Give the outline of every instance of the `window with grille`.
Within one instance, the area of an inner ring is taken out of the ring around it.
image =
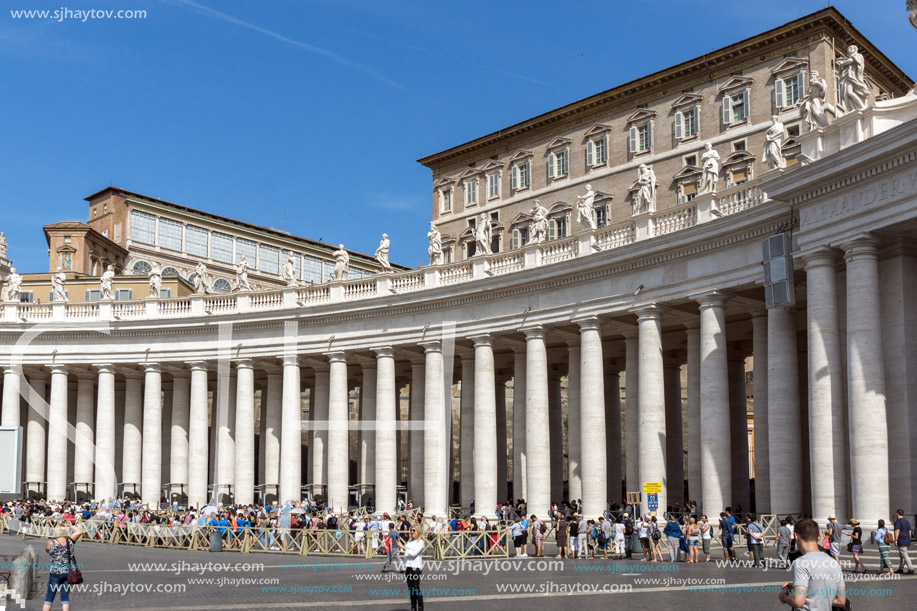
[[[586,148],[586,164],[588,168],[604,165],[607,163],[607,137],[603,137],[595,140],[588,140]]]
[[[748,111],[749,103],[748,98],[749,94],[748,89],[734,96],[724,95],[723,100],[723,124],[728,125],[744,122],[748,117]]]
[[[235,259],[235,263],[239,263],[244,255],[249,266],[253,267],[255,263],[258,254],[256,242],[242,238],[236,238]]]
[[[548,178],[558,178],[565,177],[568,173],[569,149],[563,149],[563,150],[550,153],[548,164]]]
[[[801,72],[788,78],[775,78],[775,88],[774,95],[776,108],[780,109],[787,108],[791,108],[797,105],[801,99],[804,88],[804,73]]]
[[[168,266],[164,268],[163,267],[162,272],[161,271],[162,276],[167,276],[171,275],[178,276],[180,275],[177,269],[173,267],[169,266]]]
[[[233,263],[233,236],[217,232],[212,232],[211,237],[211,257],[213,260],[225,263]]]
[[[130,240],[148,244],[155,244],[156,219],[155,215],[136,210],[131,210],[130,215]]]
[[[212,289],[214,293],[218,293],[222,294],[226,293],[230,293],[232,289],[231,284],[225,279],[221,278],[216,280],[213,284]]]
[[[151,264],[145,261],[140,260],[135,263],[132,268],[132,273],[135,275],[140,275],[147,276],[152,269]]]
[[[440,199],[440,213],[448,213],[452,211],[452,189],[443,189],[439,191]]]
[[[322,283],[324,278],[323,273],[323,260],[317,257],[310,255],[303,255],[303,280],[317,284]]]
[[[500,173],[498,172],[487,174],[488,195],[488,199],[497,198],[500,196]]]
[[[511,186],[513,190],[526,188],[530,186],[530,162],[526,162],[512,167]]]
[[[178,251],[182,251],[182,223],[169,219],[161,217],[159,221],[159,229],[158,244],[163,248]]]
[[[470,179],[465,182],[465,205],[468,206],[475,205],[477,202],[477,179]]]
[[[260,245],[259,268],[260,270],[268,273],[277,274],[279,273],[280,261],[280,250],[276,247],[262,244]]]
[[[201,257],[207,257],[207,251],[209,231],[203,228],[192,225],[187,225],[186,230],[186,252],[193,255]]]
[[[629,153],[643,153],[651,150],[652,146],[652,127],[650,123],[638,126],[631,126],[629,132]]]
[[[132,300],[133,296],[132,289],[119,289],[114,291],[115,300],[122,301],[127,301]]]
[[[695,107],[687,112],[675,112],[675,139],[680,140],[690,138],[696,136],[698,132],[698,119],[699,107]]]

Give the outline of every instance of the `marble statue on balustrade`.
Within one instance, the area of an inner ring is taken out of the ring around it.
[[[547,217],[548,211],[545,207],[541,205],[539,200],[535,200],[533,206],[531,214],[532,218],[529,230],[529,244],[535,244],[542,243],[547,239],[548,223]]]
[[[19,302],[20,294],[22,283],[22,276],[17,273],[15,268],[10,268],[9,274],[6,280],[7,288],[7,300],[11,302]]]
[[[56,272],[51,276],[52,294],[52,301],[59,302],[66,302],[68,299],[65,288],[66,278],[66,274],[63,272],[61,267],[58,267]]]
[[[720,156],[718,152],[712,148],[712,143],[708,142],[705,145],[705,151],[701,157],[702,163],[702,176],[699,194],[716,194],[719,176],[720,160]]]
[[[240,261],[236,267],[236,274],[235,291],[252,291],[254,290],[248,279],[248,264],[245,256],[243,255],[240,260]]]
[[[193,281],[195,293],[199,295],[209,293],[209,288],[207,284],[206,277],[207,270],[203,262],[198,262],[194,275]]]
[[[101,300],[114,300],[113,283],[115,275],[114,267],[112,265],[108,265],[105,271],[100,278]]]
[[[656,197],[657,183],[655,174],[651,167],[641,163],[638,169],[637,190],[635,198],[634,214],[639,214],[649,212],[655,212],[656,208]]]
[[[577,203],[578,219],[581,225],[586,229],[593,230],[597,228],[595,216],[594,203],[596,195],[590,184],[586,184],[586,195],[577,196]]]
[[[0,232],[0,259],[5,259],[7,255],[8,249],[8,245],[7,241],[3,232]]]
[[[865,62],[863,55],[859,53],[857,45],[850,45],[847,49],[847,58],[835,61],[839,71],[838,80],[838,98],[839,104],[847,112],[863,110],[867,109],[870,89],[864,78]]]
[[[772,124],[765,134],[765,143],[762,158],[762,162],[768,165],[769,169],[786,168],[786,159],[783,154],[782,147],[789,138],[788,132],[783,124],[775,114],[772,118]]]
[[[827,112],[835,113],[834,107],[826,101],[827,95],[827,84],[824,78],[820,78],[818,71],[814,70],[810,72],[809,84],[806,96],[802,99],[801,115],[810,130],[828,127],[829,123]]]
[[[389,260],[390,241],[386,233],[384,233],[377,249],[376,249],[374,257],[379,262],[383,269],[383,271],[391,271],[391,266]]]
[[[335,259],[334,274],[334,279],[340,281],[346,280],[348,273],[350,256],[348,252],[344,249],[343,244],[339,244],[339,249],[333,252],[333,255]]]
[[[430,230],[427,235],[429,242],[428,253],[431,265],[437,265],[441,263],[443,258],[442,241],[442,237],[439,231],[431,221],[430,226]]]
[[[161,294],[162,272],[159,264],[154,262],[148,274],[150,293],[149,297],[154,298],[160,298]]]
[[[296,277],[296,266],[294,257],[291,253],[284,265],[283,271],[283,275],[288,287],[294,287],[298,285],[298,280]]]
[[[491,246],[492,242],[492,224],[488,213],[481,213],[474,231],[475,242],[476,246],[476,254],[485,255],[489,255],[493,254]]]

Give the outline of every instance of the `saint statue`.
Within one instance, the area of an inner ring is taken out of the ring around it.
[[[344,249],[343,244],[339,244],[339,249],[333,252],[333,256],[335,257],[334,278],[335,280],[342,281],[347,279],[349,264],[349,253]]]
[[[716,192],[719,175],[719,165],[720,155],[712,147],[712,143],[707,142],[705,146],[705,151],[701,157],[702,163],[702,176],[700,190],[700,194],[706,194],[708,193],[715,194]]]
[[[378,247],[375,252],[375,259],[379,262],[383,269],[383,271],[391,271],[391,266],[389,260],[389,255],[390,241],[387,234],[383,234],[382,238]]]
[[[656,188],[657,186],[655,174],[651,168],[645,164],[640,164],[638,171],[638,177],[637,181],[638,187],[635,204],[635,214],[639,214],[645,212],[654,212],[656,207]]]
[[[61,302],[66,302],[68,299],[64,286],[66,281],[66,276],[61,267],[58,267],[56,273],[51,277],[52,291],[52,301]]]
[[[238,291],[252,291],[254,290],[249,281],[247,276],[248,268],[248,264],[245,256],[242,254],[240,261],[236,267],[236,284],[235,289]]]
[[[766,163],[770,169],[781,168],[786,168],[786,160],[782,151],[782,146],[789,138],[786,128],[775,114],[772,118],[772,124],[765,134],[765,142],[762,162]]]
[[[11,302],[18,302],[20,298],[20,294],[22,283],[22,277],[17,273],[15,268],[11,268],[6,281],[7,283],[7,300]]]
[[[814,70],[810,72],[809,85],[807,94],[803,99],[801,114],[810,130],[828,127],[829,121],[826,112],[829,109],[833,110],[826,101],[827,87],[826,81],[819,77],[819,72]]]
[[[596,194],[593,190],[591,185],[587,183],[586,188],[587,191],[585,195],[577,196],[577,202],[578,220],[586,229],[593,230],[597,228],[595,217],[594,202]]]
[[[195,294],[204,294],[210,292],[206,282],[206,267],[203,262],[198,262],[196,268],[193,281],[194,283]]]
[[[114,300],[113,285],[113,280],[115,276],[114,266],[108,265],[105,271],[100,278],[101,296],[101,300]]]
[[[540,200],[535,200],[533,205],[532,214],[532,219],[529,232],[530,236],[529,243],[535,244],[544,242],[547,238],[548,223],[547,216],[548,210],[540,204]]]
[[[439,231],[431,221],[430,226],[430,230],[427,235],[429,242],[428,253],[431,265],[437,265],[441,263],[443,254],[442,247],[442,237]]]
[[[493,254],[491,246],[492,240],[492,225],[488,213],[481,213],[477,224],[475,228],[474,233],[476,248],[476,254],[489,255]]]
[[[298,283],[296,276],[296,268],[293,254],[291,253],[284,265],[283,275],[288,287],[296,286]]]
[[[162,274],[159,264],[154,262],[148,275],[150,291],[150,297],[155,298],[159,298],[161,294]]]
[[[840,105],[848,112],[862,110],[867,107],[869,95],[869,87],[864,78],[865,61],[863,55],[859,53],[857,45],[850,45],[847,49],[847,58],[836,61],[839,72],[838,81],[838,96]]]

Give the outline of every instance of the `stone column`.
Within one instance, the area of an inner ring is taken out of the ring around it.
[[[214,412],[216,415],[213,427],[216,431],[216,474],[215,481],[217,498],[229,499],[219,495],[229,495],[230,487],[234,487],[235,473],[235,452],[237,384],[237,378],[227,360],[224,370],[218,367],[218,388],[216,396]]]
[[[730,383],[730,440],[731,438],[733,504],[739,504],[747,511],[751,509],[750,494],[748,430],[747,425],[747,398],[744,355],[738,352],[731,354],[728,364]]]
[[[15,367],[9,366],[4,369],[3,378],[2,413],[0,416],[0,426],[20,426],[20,393],[21,381],[25,378]]]
[[[299,361],[297,355],[285,355],[282,359],[283,369],[281,419],[281,456],[279,469],[280,483],[279,502],[284,503],[291,500],[295,502],[300,501],[302,496],[301,459],[302,428],[301,419],[301,390]]]
[[[69,422],[68,417],[68,385],[67,368],[63,365],[54,365],[49,368],[51,373],[51,381],[47,461],[47,496],[48,500],[62,501],[67,499],[67,443]]]
[[[579,376],[580,380],[580,424],[582,496],[584,514],[596,518],[606,510],[608,501],[606,462],[606,431],[605,408],[604,367],[601,331],[601,323],[597,317],[590,317],[584,320],[577,321],[580,327],[581,339]]]
[[[583,498],[582,475],[583,470],[582,459],[582,452],[580,406],[581,377],[580,372],[581,351],[579,345],[568,345],[568,375],[567,401],[568,445],[567,460],[568,490],[571,501]]]
[[[315,402],[313,406],[314,414],[312,421],[314,428],[312,432],[312,443],[315,447],[310,453],[313,459],[312,468],[312,483],[317,487],[316,492],[326,493],[327,478],[329,404],[329,368],[323,365],[314,367],[315,377]]]
[[[258,466],[256,478],[257,485],[264,485],[266,468],[265,462],[266,450],[267,407],[267,387],[263,384],[256,384],[255,390],[258,401],[255,409],[257,416],[258,425],[257,426],[258,430],[257,434],[258,438],[257,462]]]
[[[348,485],[349,473],[348,392],[346,356],[343,352],[338,351],[325,354],[329,361],[328,442],[328,481],[328,506],[337,512],[345,512],[349,504],[349,494]]]
[[[496,422],[497,443],[496,447],[497,459],[497,497],[500,502],[507,500],[508,496],[507,441],[506,398],[506,378],[497,378],[495,384]]]
[[[625,361],[625,427],[624,442],[626,490],[630,492],[642,492],[639,471],[639,407],[638,403],[639,383],[639,348],[638,333],[635,329],[624,334],[626,354]]]
[[[513,401],[513,501],[520,498],[528,498],[526,482],[527,473],[525,443],[526,439],[525,410],[526,384],[526,370],[527,352],[519,351],[514,354]]]
[[[606,447],[606,466],[608,486],[608,499],[615,502],[623,502],[622,483],[623,476],[620,383],[620,375],[616,368],[606,368],[604,379],[605,401]]]
[[[560,375],[551,373],[548,380],[549,426],[550,460],[551,470],[551,500],[559,503],[564,497],[564,479],[565,475],[564,462],[564,428],[562,408],[562,387]]]
[[[768,363],[767,358],[768,348],[767,313],[765,309],[752,312],[753,338],[753,410],[755,473],[755,510],[761,514],[771,513],[770,506],[771,493],[768,412]]]
[[[161,490],[168,491],[172,489],[166,485],[172,482],[171,465],[171,419],[173,407],[173,386],[168,383],[163,383],[162,388],[161,426],[160,435],[162,442],[160,454],[160,472]],[[163,495],[171,504],[170,495],[170,491]]]
[[[153,363],[144,365],[143,436],[141,471],[141,500],[151,507],[158,509],[161,496],[161,460],[162,432],[161,428],[162,414],[162,375],[160,365]]]
[[[170,428],[171,445],[170,462],[170,481],[174,484],[184,484],[186,493],[188,492],[189,440],[190,394],[190,377],[185,373],[173,374],[172,409]]]
[[[138,489],[141,482],[141,458],[143,443],[143,396],[142,379],[136,371],[125,372],[124,425],[122,453],[122,482],[125,486],[125,492],[131,492]]]
[[[794,514],[803,512],[803,492],[801,470],[803,465],[802,440],[799,423],[800,415],[797,345],[794,311],[780,307],[768,309],[768,438],[771,473],[771,511],[776,514]],[[817,516],[821,520],[828,516]]]
[[[665,511],[667,500],[666,461],[665,392],[661,336],[661,323],[662,309],[655,305],[650,305],[637,310],[639,339],[638,388],[639,422],[639,481],[641,485],[648,482],[662,482],[661,491],[658,495],[658,514]],[[649,512],[647,495],[643,494],[642,513]]]
[[[889,460],[885,384],[878,281],[877,242],[869,236],[863,236],[844,245],[847,268],[847,372],[850,445],[851,496],[853,515],[872,526],[880,517],[889,515]]]
[[[98,393],[95,432],[95,497],[101,500],[113,499],[117,493],[117,476],[115,466],[116,433],[115,428],[115,375],[113,366],[109,364],[95,365],[98,371]]]
[[[423,429],[425,400],[425,367],[423,358],[416,358],[411,360],[411,381],[409,414],[410,428],[409,438],[410,450],[410,459],[408,479],[408,495],[415,507],[422,507],[424,503],[424,469],[425,465],[424,454],[424,433]]]
[[[732,502],[732,472],[729,446],[730,438],[729,393],[725,317],[725,307],[726,295],[717,290],[697,297],[700,308],[700,400],[702,493],[701,509],[709,516],[716,515]]]
[[[188,442],[188,499],[189,507],[199,508],[206,504],[208,499],[208,467],[209,463],[208,432],[209,421],[208,412],[208,372],[206,362],[200,361],[188,363],[191,370],[189,407]]]
[[[838,258],[834,249],[822,248],[804,257],[807,285],[808,388],[811,486],[813,515],[820,520],[829,515],[837,516],[839,524],[845,524],[848,504],[846,480],[847,465],[846,438],[846,418],[844,396],[844,373],[842,368],[840,330],[837,298],[836,269]],[[829,433],[833,442],[826,443]],[[842,477],[828,477],[839,473]]]
[[[375,426],[374,455],[371,459],[375,464],[373,479],[366,481],[375,483],[376,512],[380,514],[384,512],[394,515],[397,499],[397,489],[400,464],[397,461],[397,432],[395,427],[399,420],[398,415],[400,406],[396,400],[396,384],[394,350],[389,346],[376,348],[376,368],[364,368],[364,372],[373,369],[372,379],[374,385],[370,387],[364,376],[364,386],[369,394],[373,394],[373,422]]]
[[[269,370],[267,378],[267,397],[265,415],[266,420],[264,444],[265,448],[265,472],[264,483],[268,485],[278,485],[280,481],[280,471],[282,416],[283,376],[274,370]]]
[[[475,414],[475,358],[471,355],[461,357],[460,429],[459,442],[459,452],[460,474],[459,480],[460,494],[460,505],[464,508],[469,508],[475,497],[475,470],[474,466],[475,432],[474,418]]]
[[[379,507],[380,493],[378,479],[376,475],[376,467],[381,465],[377,451],[377,441],[378,429],[377,424],[389,422],[377,416],[377,396],[378,392],[377,363],[367,363],[362,366],[362,382],[360,410],[360,420],[363,426],[359,432],[360,446],[358,469],[358,484],[376,484],[375,497],[377,507]],[[392,410],[391,418],[396,418],[397,412]],[[380,357],[377,350],[377,362]]]
[[[547,358],[546,349],[546,330],[539,326],[523,329],[527,340],[526,359],[526,414],[525,418],[526,434],[526,462],[527,510],[529,514],[547,515],[550,504],[550,483],[551,479],[550,458],[550,444],[545,442],[545,436],[549,426]]]
[[[78,376],[76,421],[75,426],[74,483],[94,482],[94,449],[95,439],[94,430],[95,378],[90,374]],[[97,494],[92,490],[92,498],[97,498]]]
[[[43,375],[32,375],[29,379],[31,389],[28,400],[29,406],[27,417],[27,432],[26,480],[31,483],[29,491],[46,498],[47,491],[45,487],[39,488],[35,483],[46,481],[45,477],[47,429],[47,404],[45,400],[47,385],[47,378]]]
[[[489,334],[471,337],[474,343],[474,414],[473,418],[474,446],[473,458],[475,514],[479,516],[495,516],[497,500],[497,453],[495,380],[493,346],[493,339]]]
[[[237,384],[235,424],[235,445],[234,476],[235,504],[249,505],[254,503],[255,465],[254,438],[255,434],[254,379],[253,363],[251,359],[241,359],[236,362]]]
[[[425,350],[424,443],[424,503],[425,515],[446,517],[448,503],[448,491],[447,487],[448,465],[444,436],[445,424],[443,354],[440,340],[421,343]]]
[[[702,453],[701,438],[701,376],[700,353],[700,321],[692,321],[685,324],[687,340],[686,381],[687,385],[686,399],[687,455],[687,478],[688,486],[687,495],[689,499],[697,502],[699,508],[703,498],[701,458]]]
[[[666,453],[666,475],[668,498],[674,502],[681,502],[685,500],[684,487],[684,461],[683,416],[681,376],[680,362],[670,359],[664,362]]]

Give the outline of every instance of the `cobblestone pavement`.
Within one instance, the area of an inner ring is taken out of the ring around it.
[[[213,553],[80,543],[75,554],[83,567],[86,591],[71,593],[72,610],[145,609],[370,609],[384,611],[410,609],[400,573],[381,574],[382,560],[344,559],[263,554]],[[733,609],[743,611],[784,608],[777,601],[776,589],[789,578],[785,570],[718,566],[713,562],[696,565],[607,560],[567,560],[523,558],[498,561],[460,561],[426,564],[422,581],[427,603],[437,609],[525,610],[534,611],[574,607],[579,611],[621,606],[628,609]],[[911,604],[917,594],[917,577],[899,576],[892,580],[874,578],[854,581],[848,573],[846,577],[856,611],[915,608]],[[17,554],[28,544],[35,546],[41,564],[48,560],[41,540],[31,540],[24,544],[17,538],[0,535],[0,555]],[[47,566],[39,567],[37,588],[25,609],[40,609],[47,582]]]

